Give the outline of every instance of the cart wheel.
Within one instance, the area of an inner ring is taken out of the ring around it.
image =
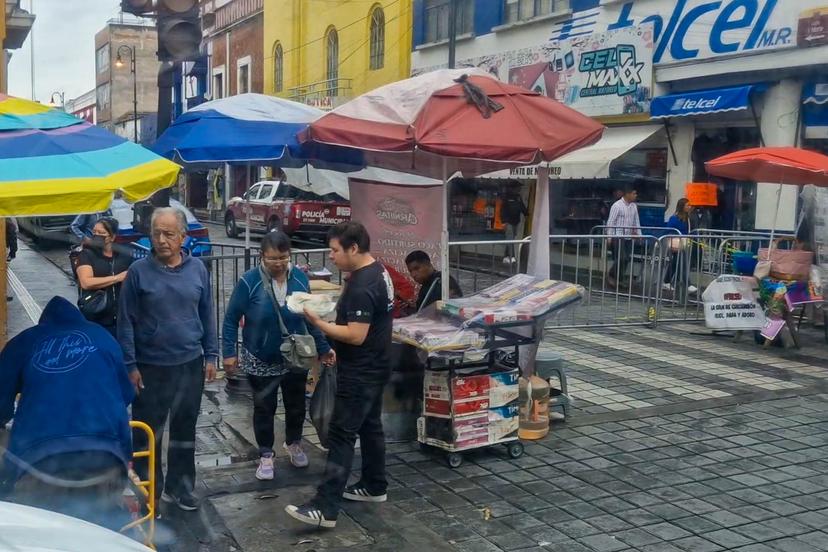
[[[447,461],[448,465],[452,468],[458,468],[463,462],[463,457],[460,453],[452,452],[447,454]]]
[[[524,445],[519,442],[515,442],[507,445],[507,451],[510,458],[515,459],[520,458],[524,453]]]

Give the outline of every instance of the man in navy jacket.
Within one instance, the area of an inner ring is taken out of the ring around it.
[[[47,305],[37,325],[24,331],[9,342],[0,354],[0,429],[3,433],[7,423],[13,419],[9,444],[3,458],[2,480],[5,493],[10,493],[15,501],[64,513],[117,529],[119,524],[114,516],[126,482],[125,476],[132,453],[128,413],[127,408],[135,396],[118,344],[102,326],[87,321],[75,306],[62,297],[54,297]],[[19,392],[20,398],[15,412],[15,399]]]

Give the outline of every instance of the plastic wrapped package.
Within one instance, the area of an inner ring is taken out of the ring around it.
[[[518,274],[477,294],[467,297],[438,302],[438,311],[469,321],[476,321],[486,325],[518,321],[530,320],[541,317],[581,300],[585,293],[583,286],[561,281],[547,280],[524,274]]]

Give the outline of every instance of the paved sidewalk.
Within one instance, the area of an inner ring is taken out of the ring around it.
[[[283,504],[307,499],[321,475],[324,457],[310,426],[305,434],[312,467],[302,471],[289,467],[283,453],[277,459],[277,479],[267,483],[256,481],[250,397],[227,394],[222,380],[206,387],[196,444],[200,494],[205,498],[201,512],[190,515],[163,509],[161,541],[170,550],[228,551],[295,550],[483,551],[516,550],[695,552],[738,550],[745,552],[828,551],[828,357],[821,332],[805,329],[800,350],[764,349],[749,340],[713,335],[700,324],[674,324],[652,329],[636,326],[595,330],[556,330],[547,334],[542,348],[564,356],[575,407],[568,421],[556,424],[546,439],[527,444],[525,457],[512,461],[501,447],[469,454],[458,470],[448,469],[441,454],[422,450],[415,442],[388,446],[389,502],[383,505],[346,504],[338,530],[319,533],[300,528],[282,512]],[[74,290],[57,267],[24,253],[12,266],[40,307],[56,289],[73,297]],[[27,316],[27,310],[15,299],[14,316]],[[281,422],[277,422],[277,444],[283,439]]]

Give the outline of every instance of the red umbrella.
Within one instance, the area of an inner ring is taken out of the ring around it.
[[[469,177],[511,167],[549,161],[599,140],[604,128],[601,124],[549,98],[532,91],[502,82],[480,69],[467,68],[456,70],[439,70],[387,85],[365,94],[339,107],[311,124],[304,137],[307,142],[357,149],[364,151],[366,164],[439,178],[443,178],[458,171]]]
[[[722,156],[706,163],[707,172],[712,175],[739,180],[796,185],[805,185],[828,186],[828,156],[811,151],[793,147],[763,147],[742,150]]]
[[[739,180],[750,180],[758,182],[778,183],[777,203],[768,251],[768,259],[773,248],[773,239],[776,229],[782,185],[812,185],[828,187],[828,156],[811,151],[793,147],[760,147],[742,150],[719,157],[706,163],[707,172],[711,175]]]

